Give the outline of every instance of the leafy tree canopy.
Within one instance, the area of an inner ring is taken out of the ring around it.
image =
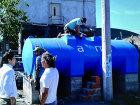
[[[6,35],[4,36],[6,36],[6,40],[10,35],[11,37],[12,38],[17,39],[18,37],[18,33],[20,30],[20,28],[19,27],[22,22],[26,22],[29,21],[28,16],[27,16],[25,11],[23,11],[20,7],[20,0],[0,0],[0,36]],[[29,6],[25,1],[24,3],[28,8]]]

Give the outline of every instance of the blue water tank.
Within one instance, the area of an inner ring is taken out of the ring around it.
[[[83,76],[85,72],[86,73],[90,73],[92,75],[102,75],[102,42],[101,37],[98,36],[86,38],[84,37],[80,40],[79,37],[69,36],[64,36],[60,38],[30,38],[26,39],[26,40],[23,47],[22,58],[24,69],[27,75],[33,74],[33,78],[35,74],[36,65],[35,67],[36,61],[36,56],[33,51],[36,45],[37,45],[49,51],[53,56],[57,55],[56,66],[60,74],[72,77]],[[130,43],[126,41],[122,40],[111,40],[112,58],[112,71],[118,71],[116,72],[125,74],[132,73],[137,73],[138,71],[138,61],[139,55],[137,49]]]

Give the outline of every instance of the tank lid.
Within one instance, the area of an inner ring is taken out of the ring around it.
[[[27,38],[34,38],[34,36],[30,36]]]
[[[117,37],[113,40],[121,40],[119,39],[121,38]]]
[[[94,41],[100,41],[101,40],[101,36],[94,36]]]

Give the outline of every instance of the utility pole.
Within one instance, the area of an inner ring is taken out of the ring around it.
[[[113,94],[112,79],[112,63],[111,48],[111,39],[110,24],[110,0],[102,0],[102,66],[103,72],[102,72],[103,88],[103,100],[109,100],[113,99]]]
[[[22,24],[21,22],[20,29],[20,30],[18,34],[18,54],[21,54],[22,51],[21,50],[22,36]]]

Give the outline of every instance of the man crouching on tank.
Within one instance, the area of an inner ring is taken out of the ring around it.
[[[80,35],[82,34],[79,32],[79,28],[81,24],[82,23],[86,23],[86,21],[87,19],[83,17],[81,18],[76,18],[67,23],[64,27],[64,34],[60,34],[56,37],[58,38],[62,38],[60,37],[67,35],[79,36],[82,37]]]

